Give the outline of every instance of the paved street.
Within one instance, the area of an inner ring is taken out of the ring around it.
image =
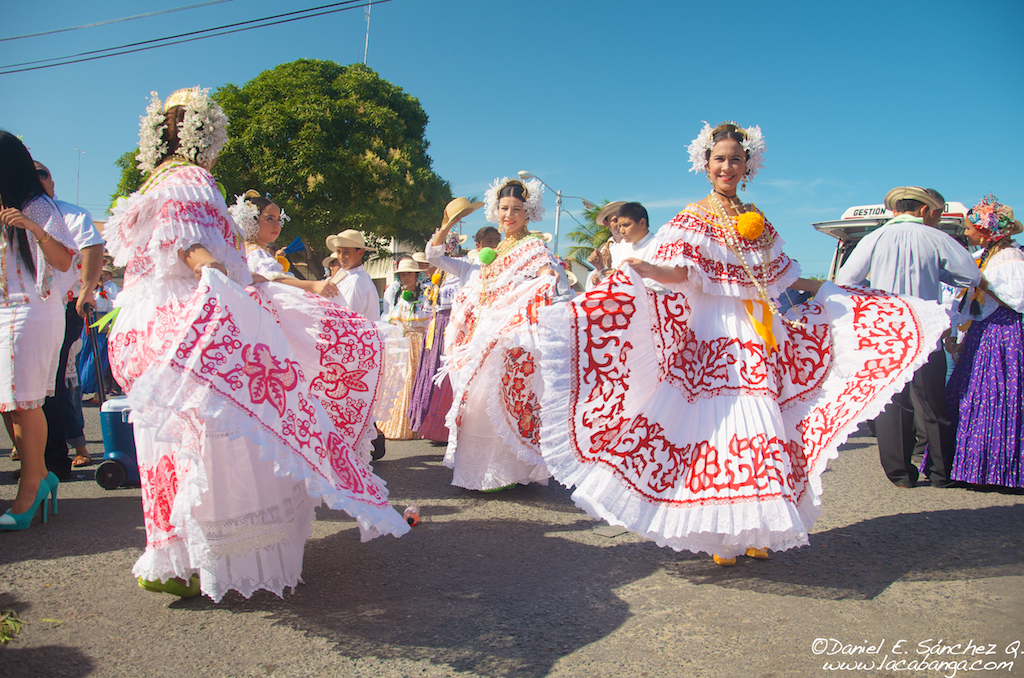
[[[741,558],[734,568],[719,568],[706,556],[674,553],[631,535],[602,536],[559,485],[522,487],[492,496],[450,487],[451,472],[439,464],[443,449],[428,442],[391,443],[376,471],[388,482],[395,506],[419,503],[424,520],[401,540],[386,536],[362,545],[354,521],[339,512],[321,509],[305,554],[304,583],[282,600],[263,591],[246,600],[233,593],[217,606],[206,598],[186,600],[139,590],[129,571],[145,545],[139,488],[105,491],[94,484],[93,465],[59,488],[60,515],[25,532],[0,533],[0,608],[14,607],[28,623],[13,642],[0,648],[0,676],[346,676],[629,677],[750,676],[1024,676],[1024,643],[1024,571],[1024,496],[1010,493],[892,487],[883,476],[872,437],[852,438],[824,476],[824,507],[808,547],[773,555],[769,562]],[[15,493],[6,439],[0,445],[0,510],[5,510]],[[97,408],[86,408],[87,436],[95,459],[102,453]],[[875,662],[874,670],[828,670],[825,664],[840,661]],[[902,660],[963,661],[959,669],[925,667]],[[1012,669],[968,671],[992,662],[1013,661]],[[844,644],[863,647],[858,655],[834,654]]]

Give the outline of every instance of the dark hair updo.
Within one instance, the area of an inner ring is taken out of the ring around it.
[[[498,193],[498,198],[499,200],[504,197],[513,197],[522,201],[525,203],[529,196],[529,191],[522,183],[516,180],[511,180],[501,187]]]
[[[0,200],[4,207],[13,207],[23,211],[33,200],[47,197],[28,149],[17,136],[0,129]],[[16,241],[18,245],[17,251],[32,277],[36,275],[35,263],[32,257],[27,230],[10,226],[7,230],[8,242]]]
[[[747,139],[746,133],[737,125],[733,123],[722,123],[713,130],[711,147],[706,150],[704,159],[707,163],[710,159],[712,150],[715,144],[721,141],[729,139],[736,141],[742,145]],[[749,160],[749,152],[744,149],[746,160]]]
[[[275,203],[271,200],[265,197],[261,196],[259,192],[254,189],[250,189],[245,192],[244,197],[245,201],[257,208],[258,212],[262,214],[263,210]]]

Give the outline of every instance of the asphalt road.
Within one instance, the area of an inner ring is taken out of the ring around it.
[[[356,676],[369,678],[459,676],[513,677],[694,676],[1024,676],[1024,609],[1024,495],[931,487],[897,490],[883,476],[872,437],[852,438],[824,476],[824,506],[808,547],[772,555],[768,562],[742,558],[734,568],[719,568],[707,557],[663,549],[629,534],[606,538],[558,485],[524,487],[491,496],[450,487],[451,472],[439,464],[443,449],[424,441],[393,443],[375,469],[389,484],[395,506],[419,503],[423,521],[403,538],[384,537],[361,545],[355,523],[343,513],[321,509],[305,551],[304,583],[283,599],[261,591],[248,600],[232,593],[218,606],[205,597],[186,600],[139,590],[129,571],[145,545],[139,488],[105,491],[93,482],[93,466],[60,486],[60,514],[23,532],[0,533],[0,608],[15,608],[27,624],[13,642],[0,648],[0,676]],[[0,511],[16,494],[5,442],[0,450]],[[97,409],[87,408],[87,437],[95,459],[102,453]],[[863,662],[860,671],[835,668],[839,661]]]

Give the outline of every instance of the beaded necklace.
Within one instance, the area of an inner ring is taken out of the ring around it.
[[[762,247],[762,257],[760,279],[748,261],[739,243],[739,236],[736,230],[736,217],[729,215],[713,191],[707,198],[713,209],[713,216],[716,223],[723,232],[726,243],[729,249],[736,257],[749,278],[755,287],[761,300],[765,304],[772,315],[779,317],[782,321],[795,326],[801,325],[782,316],[774,300],[768,290],[771,239],[764,231],[759,238],[763,240]],[[748,211],[749,207],[741,203],[737,206],[730,198],[730,205],[738,214]]]

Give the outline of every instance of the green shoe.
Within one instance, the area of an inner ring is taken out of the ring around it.
[[[198,575],[192,575],[188,586],[182,583],[180,579],[175,578],[169,579],[165,584],[157,580],[146,580],[138,576],[138,585],[145,590],[155,592],[163,592],[178,596],[182,598],[191,598],[197,596],[201,593],[200,584]]]
[[[487,493],[495,493],[511,489],[516,487],[518,483],[512,483],[507,485],[496,488],[481,490],[482,492]]]

